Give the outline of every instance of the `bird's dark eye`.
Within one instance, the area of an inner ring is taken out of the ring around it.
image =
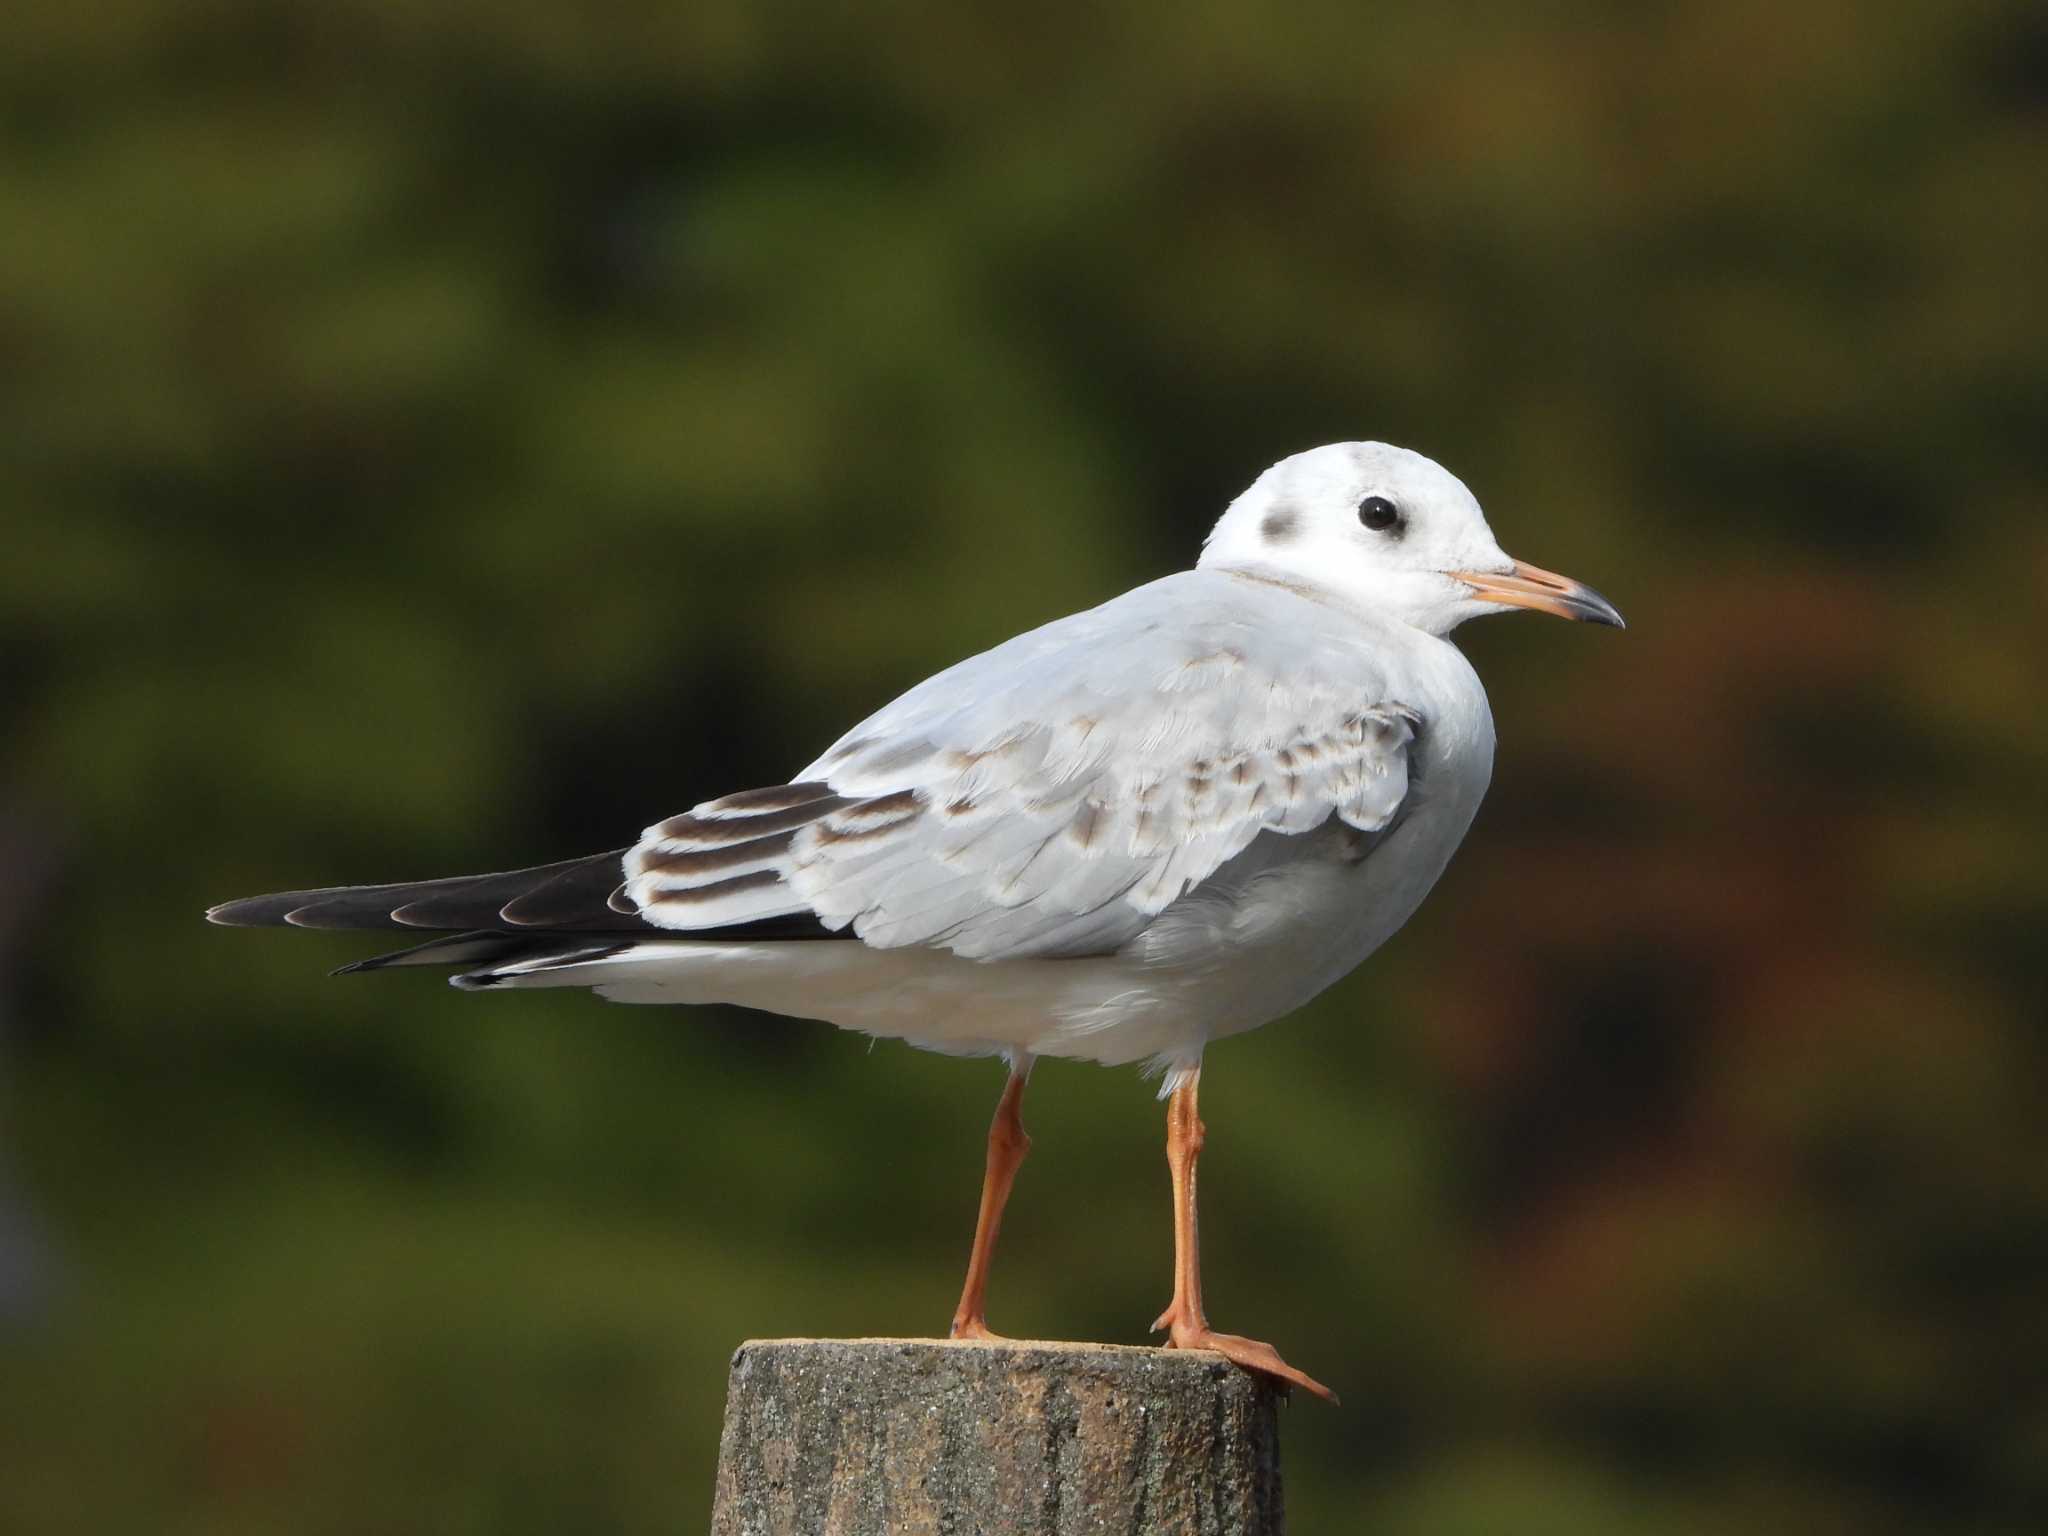
[[[1359,503],[1357,511],[1360,522],[1367,529],[1378,532],[1386,532],[1398,528],[1403,520],[1400,512],[1393,502],[1382,496],[1368,496]]]

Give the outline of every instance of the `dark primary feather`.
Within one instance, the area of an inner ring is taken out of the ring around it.
[[[644,932],[650,927],[634,913],[618,911],[607,901],[622,877],[623,850],[516,871],[415,882],[291,891],[233,901],[210,909],[208,920],[226,926],[284,925],[332,929],[518,930]]]
[[[231,901],[208,910],[207,920],[225,926],[281,925],[338,930],[438,930],[441,935],[425,943],[343,966],[336,974],[413,965],[499,966],[559,956],[565,963],[628,947],[646,938],[678,936],[644,921],[621,891],[623,849],[516,871],[413,882],[289,891]],[[689,936],[725,942],[803,940],[836,937],[806,911],[706,930]]]

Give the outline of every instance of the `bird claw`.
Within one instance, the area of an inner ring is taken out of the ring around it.
[[[1333,1391],[1286,1362],[1271,1344],[1214,1331],[1203,1324],[1193,1324],[1182,1321],[1171,1308],[1154,1323],[1152,1331],[1171,1330],[1167,1347],[1186,1350],[1205,1350],[1218,1353],[1244,1369],[1273,1378],[1287,1386],[1298,1386],[1334,1404],[1340,1401]]]
[[[981,1317],[968,1318],[956,1318],[949,1327],[949,1338],[958,1341],[1009,1342],[1008,1337],[993,1332]]]

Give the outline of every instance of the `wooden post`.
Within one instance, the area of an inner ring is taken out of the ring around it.
[[[745,1343],[733,1357],[712,1520],[713,1536],[901,1536],[905,1533],[1027,1533],[1032,1536],[1280,1536],[1283,1526],[1275,1390],[1212,1353],[1062,1343],[911,1340],[783,1340]]]

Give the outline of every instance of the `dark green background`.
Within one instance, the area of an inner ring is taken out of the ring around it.
[[[1271,459],[1323,440],[1380,436],[1436,455],[1472,483],[1510,551],[1594,582],[1631,617],[1626,636],[1518,617],[1467,630],[1501,729],[1496,785],[1466,850],[1408,933],[1302,1015],[1209,1054],[1204,1212],[1216,1322],[1271,1339],[1347,1398],[1287,1412],[1289,1500],[1302,1533],[2022,1532],[2048,1522],[2048,1067],[2044,343],[2048,26],[2019,2],[1343,7],[610,4],[110,0],[14,8],[0,55],[0,925],[0,1526],[17,1532],[654,1532],[702,1527],[728,1352],[747,1335],[935,1332],[952,1306],[999,1071],[762,1016],[607,1007],[570,994],[461,997],[424,975],[321,979],[366,943],[204,928],[207,902],[280,886],[441,874],[587,853],[710,794],[786,777],[860,714],[957,656],[1189,561],[1216,511]],[[1169,1289],[1162,1115],[1135,1073],[1047,1062],[992,1304],[1008,1332],[1137,1341]]]

